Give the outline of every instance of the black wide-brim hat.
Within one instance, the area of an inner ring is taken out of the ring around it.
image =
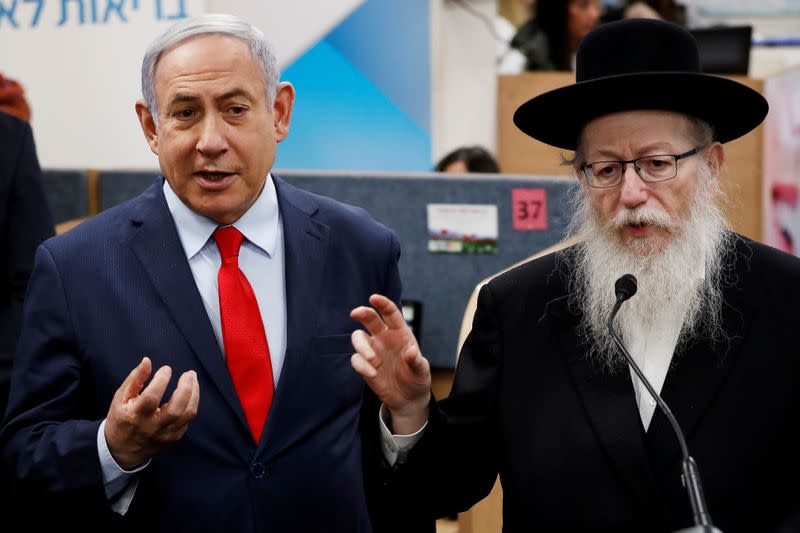
[[[677,112],[703,119],[713,127],[716,141],[723,143],[741,137],[759,125],[769,111],[766,99],[756,91],[738,82],[701,72],[697,43],[692,35],[682,27],[663,21],[644,19],[627,19],[601,25],[585,36],[578,46],[576,57],[576,83],[538,95],[520,106],[513,116],[514,124],[526,134],[544,143],[568,150],[575,150],[581,130],[591,120],[611,113],[633,110],[664,110]]]

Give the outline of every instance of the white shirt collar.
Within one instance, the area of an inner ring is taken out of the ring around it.
[[[279,211],[276,191],[272,177],[268,173],[262,192],[250,208],[233,224],[245,237],[249,241],[260,248],[270,256],[273,256],[277,244],[279,217]],[[188,259],[191,260],[205,245],[219,224],[212,220],[191,210],[174,192],[166,179],[163,188],[167,204],[175,222],[181,243]]]

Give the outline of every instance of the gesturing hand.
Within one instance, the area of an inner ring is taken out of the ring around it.
[[[188,424],[197,415],[200,393],[196,373],[192,371],[183,372],[169,401],[161,405],[161,401],[172,374],[171,367],[163,366],[157,370],[147,387],[143,387],[152,370],[152,362],[145,356],[142,361],[128,376],[115,394],[107,415],[105,427],[105,436],[110,452],[121,468],[128,470],[143,464],[158,452],[180,439],[188,428]]]
[[[401,312],[392,301],[382,295],[372,295],[369,300],[372,307],[358,307],[351,312],[351,317],[364,325],[368,332],[357,330],[352,334],[352,342],[356,352],[351,359],[352,366],[363,378],[391,413],[393,430],[397,433],[410,434],[418,430],[427,421],[430,398],[431,376],[429,362],[422,356],[417,341],[402,316]]]

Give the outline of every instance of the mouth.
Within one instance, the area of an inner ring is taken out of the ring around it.
[[[644,222],[636,222],[634,223],[629,223],[625,225],[626,231],[631,235],[635,237],[643,237],[648,235],[653,227],[651,224]]]
[[[233,174],[233,173],[221,171],[198,171],[193,174],[196,176],[209,181],[220,181]]]
[[[218,190],[223,189],[229,185],[232,181],[236,173],[213,170],[201,170],[193,173],[193,175],[201,186],[205,189],[212,190]]]

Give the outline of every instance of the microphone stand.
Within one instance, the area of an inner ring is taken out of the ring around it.
[[[681,530],[675,533],[722,533],[712,523],[707,509],[698,469],[696,462],[690,455],[683,433],[670,409],[651,384],[625,347],[621,339],[614,329],[613,322],[622,304],[636,292],[636,279],[631,275],[626,275],[631,277],[633,286],[627,290],[620,290],[619,285],[622,278],[617,282],[617,298],[608,321],[608,328],[613,340],[622,352],[630,366],[634,371],[671,424],[678,439],[682,453],[682,477],[684,486],[687,490],[692,509],[695,526]]]

